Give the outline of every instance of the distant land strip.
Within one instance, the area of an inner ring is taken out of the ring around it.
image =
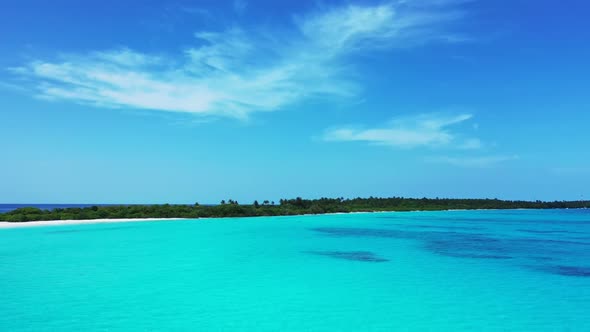
[[[76,220],[136,218],[198,218],[275,216],[334,213],[404,211],[423,211],[493,209],[561,209],[590,208],[590,201],[516,201],[492,199],[405,198],[401,197],[381,198],[372,197],[347,199],[343,198],[333,198],[305,199],[298,197],[294,199],[282,199],[277,203],[266,200],[261,203],[255,201],[251,204],[240,204],[236,201],[231,199],[222,201],[219,205],[203,205],[196,203],[192,205],[169,204],[155,205],[117,205],[63,208],[57,208],[49,210],[40,209],[35,207],[23,207],[4,213],[0,213],[0,221],[13,222],[20,222],[50,220]]]

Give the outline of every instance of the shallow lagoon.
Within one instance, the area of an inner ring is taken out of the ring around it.
[[[307,216],[142,222],[0,229],[0,331],[74,330],[143,331],[147,330],[252,331],[370,331],[412,330],[453,331],[465,330],[574,331],[590,330],[590,218],[590,210],[510,210],[347,214]]]

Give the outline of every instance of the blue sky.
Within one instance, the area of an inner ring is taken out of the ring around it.
[[[0,202],[11,203],[214,203],[231,197],[241,202],[288,197],[359,196],[466,197],[552,200],[590,198],[590,100],[590,24],[586,18],[590,5],[583,1],[478,1],[440,0],[354,1],[102,1],[98,2],[11,0],[0,3],[0,148],[2,152]]]

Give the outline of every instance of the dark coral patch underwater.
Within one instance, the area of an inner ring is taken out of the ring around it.
[[[450,231],[446,232],[435,230],[422,231],[405,229],[401,230],[370,228],[318,227],[310,230],[332,237],[365,237],[415,240],[425,249],[434,254],[450,257],[460,258],[509,261],[522,267],[531,268],[539,272],[576,277],[590,277],[590,267],[571,264],[558,264],[573,257],[582,262],[584,257],[588,257],[588,250],[589,242],[558,239],[547,239],[524,237],[497,237],[490,234]],[[338,258],[363,260],[363,256],[356,257],[336,252],[326,252],[322,254]],[[550,265],[537,266],[541,262],[554,263]]]
[[[367,262],[386,262],[390,260],[382,258],[369,251],[306,251],[305,253],[329,257],[339,259]]]
[[[534,269],[549,273],[565,276],[582,277],[590,277],[590,266],[577,266],[555,265],[550,266],[546,266],[538,267],[534,268]]]

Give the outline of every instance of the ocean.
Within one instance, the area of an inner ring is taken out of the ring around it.
[[[75,225],[0,229],[0,331],[590,331],[590,210],[495,210],[485,211],[406,212],[341,214],[309,216],[238,218]]]

